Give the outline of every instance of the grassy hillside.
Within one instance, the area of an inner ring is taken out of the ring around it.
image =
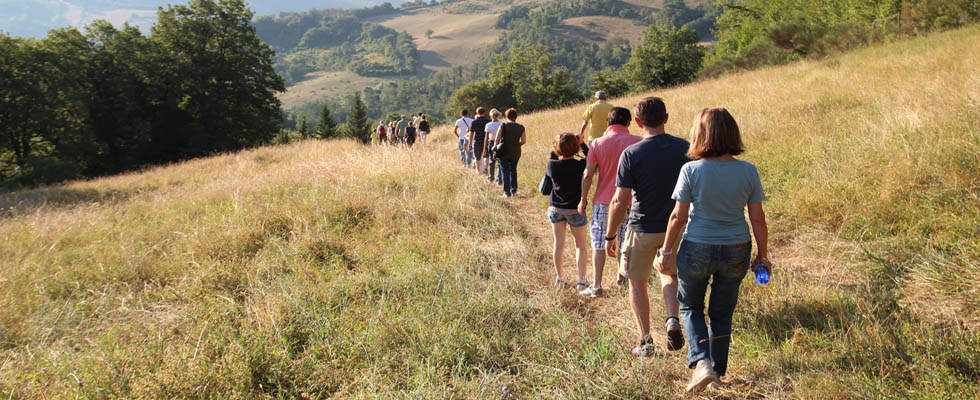
[[[627,301],[620,292],[594,301],[550,289],[550,229],[544,217],[545,198],[533,194],[552,136],[577,128],[581,106],[520,117],[531,137],[520,167],[521,195],[507,202],[475,174],[458,167],[451,133],[439,130],[431,146],[407,150],[362,147],[349,142],[307,142],[224,155],[126,175],[0,195],[0,397],[72,397],[233,398],[299,397],[496,398],[677,398],[688,376],[684,351],[638,361],[628,353],[635,338]],[[775,280],[764,288],[747,281],[736,317],[729,389],[705,393],[720,398],[974,398],[980,395],[980,297],[973,282],[980,278],[980,241],[977,236],[980,153],[980,26],[829,58],[760,70],[655,93],[666,100],[671,115],[668,130],[684,138],[695,113],[706,106],[727,106],[740,122],[749,151],[744,158],[758,164],[768,196]],[[654,319],[663,309],[653,301]],[[614,101],[629,106],[636,97]]]

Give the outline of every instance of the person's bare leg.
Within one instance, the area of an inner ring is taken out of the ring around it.
[[[600,250],[593,250],[594,287],[598,289],[602,287],[602,278],[604,270],[604,266],[606,257],[605,248]]]
[[[554,245],[553,254],[553,261],[556,274],[556,278],[563,278],[563,258],[565,243],[565,229],[566,221],[555,223],[552,224],[553,228]]]
[[[661,288],[667,312],[667,317],[678,317],[679,313],[679,303],[677,298],[678,284],[677,275],[659,274],[661,283]]]
[[[578,281],[581,282],[585,280],[586,268],[588,256],[587,226],[582,226],[580,227],[575,227],[571,228],[575,240],[578,275]]]
[[[649,311],[649,302],[647,290],[648,279],[640,280],[629,279],[630,301],[641,339],[649,335],[650,330]]]

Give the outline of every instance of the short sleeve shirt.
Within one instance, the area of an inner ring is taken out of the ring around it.
[[[455,126],[459,128],[459,136],[462,137],[466,135],[469,129],[473,119],[468,117],[462,117],[456,121]]]
[[[631,134],[626,126],[620,125],[611,125],[602,137],[592,142],[591,149],[587,156],[588,163],[597,165],[598,177],[593,204],[609,205],[615,192],[616,173],[620,157],[627,147],[640,141],[641,137]]]
[[[607,128],[607,120],[609,112],[614,106],[604,101],[598,101],[588,107],[582,117],[584,121],[588,121],[590,125],[589,129],[586,132],[587,143],[591,144],[592,141],[601,137]]]
[[[627,227],[634,232],[647,233],[666,233],[667,224],[675,203],[671,196],[673,192],[682,166],[690,161],[686,155],[690,145],[686,140],[664,134],[643,139],[627,148],[620,157],[615,186],[632,189],[632,200],[631,211]]]
[[[751,241],[750,230],[745,218],[744,210],[748,204],[761,202],[766,199],[756,166],[748,162],[739,160],[723,161],[708,161],[700,160],[689,163],[681,169],[677,183],[672,195],[673,200],[692,203],[684,239],[703,244],[726,245],[747,243]]]
[[[405,120],[399,120],[396,126],[396,129],[398,136],[404,136],[405,134],[405,128],[407,128],[410,122],[411,121]]]

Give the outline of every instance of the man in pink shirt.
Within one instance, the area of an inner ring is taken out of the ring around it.
[[[594,272],[594,285],[579,292],[582,296],[597,297],[603,295],[602,278],[606,256],[605,245],[609,205],[615,192],[616,173],[621,154],[629,146],[640,141],[641,137],[630,134],[628,127],[632,119],[631,113],[627,108],[615,107],[610,110],[607,117],[608,127],[601,137],[593,141],[586,160],[587,164],[582,183],[582,197],[579,203],[578,210],[581,215],[586,215],[589,194],[594,177],[598,176],[593,204],[593,210],[590,231],[592,240]],[[625,224],[621,224],[617,235],[622,238],[625,233]]]

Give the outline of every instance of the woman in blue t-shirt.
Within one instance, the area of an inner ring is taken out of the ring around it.
[[[666,237],[655,265],[662,270],[667,268],[674,243],[678,240],[682,227],[687,226],[676,257],[679,282],[678,298],[689,348],[689,368],[695,369],[687,390],[693,392],[699,391],[726,374],[733,316],[741,282],[749,269],[752,249],[752,238],[743,213],[747,207],[758,250],[753,265],[764,264],[772,270],[767,255],[767,227],[761,202],[765,199],[760,177],[754,165],[733,157],[745,152],[739,129],[732,115],[724,108],[703,109],[695,119],[692,129],[689,157],[696,160],[682,166],[672,197],[677,202],[669,221]],[[711,295],[707,314],[710,320],[710,329],[705,320],[705,297],[710,281]]]

